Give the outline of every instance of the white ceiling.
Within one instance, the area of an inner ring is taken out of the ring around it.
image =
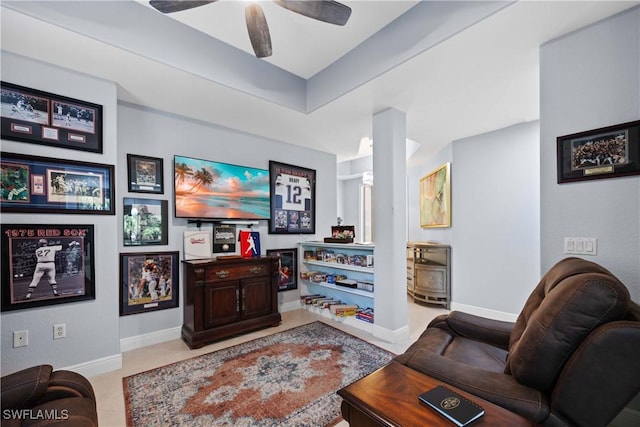
[[[217,2],[191,9],[165,15],[182,23],[253,55],[244,17],[244,10],[250,3],[258,3],[263,10],[269,27],[273,48],[273,55],[263,60],[306,79],[312,76],[344,55],[416,4],[417,0],[405,1],[376,1],[373,6],[371,1],[341,1],[353,10],[347,26],[340,26],[320,22],[298,14],[278,6],[271,0],[250,1],[246,0],[218,0]],[[154,10],[147,0],[135,0]]]
[[[475,135],[539,117],[538,51],[541,44],[640,3],[636,1],[556,1],[550,2],[524,1],[513,3],[463,30],[453,31],[421,52],[394,59],[395,63],[384,62],[390,55],[392,36],[384,26],[404,12],[417,14],[413,1],[344,1],[354,11],[345,28],[317,22],[271,4],[261,2],[271,31],[275,55],[265,60],[254,58],[247,38],[243,12],[237,10],[240,2],[220,1],[169,17],[149,8],[133,4],[143,12],[141,17],[157,20],[161,27],[177,19],[240,49],[242,54],[211,54],[220,50],[203,51],[202,45],[179,44],[182,38],[175,36],[176,50],[166,43],[153,53],[153,27],[136,25],[137,34],[128,33],[122,17],[128,2],[109,2],[109,13],[96,9],[96,14],[81,17],[88,29],[82,29],[78,21],[75,26],[54,2],[13,2],[2,0],[2,49],[117,82],[119,99],[269,138],[336,154],[339,161],[357,157],[361,138],[372,136],[372,114],[390,107],[405,111],[407,118],[407,137],[422,145],[410,161],[415,164],[436,153],[453,140]],[[304,89],[329,76],[334,80],[315,89],[318,93],[331,92],[333,83],[349,84],[312,108],[294,108],[271,97],[290,96],[286,84],[278,91],[272,88],[280,82],[277,72],[282,72],[284,81],[299,81]],[[434,17],[435,25],[425,34],[404,24],[399,30],[408,52],[418,43],[413,37],[431,38],[452,22]],[[246,76],[248,67],[269,78],[269,82],[248,82],[262,92],[255,95],[236,76]],[[184,61],[162,61],[162,50],[173,55],[184,55]],[[354,60],[366,47],[369,60],[364,63]],[[187,51],[196,47],[200,62],[190,60]],[[477,9],[483,2],[471,1],[463,5]],[[377,67],[381,63],[379,71],[366,76],[366,71]],[[244,68],[233,68],[237,58]],[[86,7],[94,8],[105,7],[102,3]],[[409,14],[400,18],[411,23]]]

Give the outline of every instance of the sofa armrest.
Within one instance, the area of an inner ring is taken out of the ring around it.
[[[94,391],[89,381],[82,375],[72,371],[60,370],[52,373],[47,390],[40,399],[38,403],[42,403],[59,399],[78,397],[87,398],[95,403],[95,398]]]
[[[20,425],[22,427],[62,427],[98,427],[98,419],[95,401],[88,398],[83,398],[73,397],[71,398],[65,398],[47,402],[40,405],[35,406],[29,414],[47,414],[48,419],[43,419],[37,416],[23,419]]]
[[[47,389],[50,377],[53,369],[51,365],[38,365],[2,377],[1,388],[1,393],[2,409],[14,409],[29,408],[38,402]]]
[[[449,331],[454,335],[460,336],[475,340],[480,341],[508,350],[510,337],[514,324],[513,322],[501,321],[482,317],[462,312],[454,311],[445,316],[432,322],[428,327],[435,327],[445,329]]]
[[[549,404],[544,394],[539,391],[520,384],[511,376],[503,373],[492,372],[456,361],[425,349],[421,349],[409,354],[403,355],[402,363],[411,368],[434,378],[473,394],[535,422],[541,422],[548,417],[550,410]]]

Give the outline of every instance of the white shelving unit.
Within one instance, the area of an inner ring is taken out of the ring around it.
[[[328,243],[311,241],[299,243],[300,272],[316,272],[325,274],[344,275],[349,279],[374,283],[374,266],[366,266],[366,260],[373,262],[374,245],[366,244],[350,244]],[[327,297],[340,300],[347,304],[355,304],[362,308],[374,307],[374,292],[365,290],[340,286],[325,281],[319,282],[303,279],[299,279],[301,290],[301,295],[316,294],[321,294]],[[312,306],[304,305],[304,308],[322,315],[335,321],[353,326],[371,333],[374,325],[351,316],[344,317],[332,315],[328,309],[317,308]],[[338,258],[345,259],[345,263],[333,261],[329,262],[317,259],[317,252],[323,250],[325,254],[332,253]],[[356,257],[365,265],[357,265],[346,263]],[[313,258],[305,258],[304,251],[313,251]]]

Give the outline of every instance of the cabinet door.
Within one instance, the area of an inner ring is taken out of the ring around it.
[[[206,329],[231,323],[238,321],[240,317],[240,289],[238,281],[229,281],[204,286],[204,327]]]
[[[446,282],[445,275],[446,271],[445,268],[439,267],[431,267],[415,266],[415,280],[414,287],[416,292],[425,291],[423,292],[433,293],[446,294]]]
[[[270,313],[271,299],[271,283],[268,277],[258,277],[260,278],[246,279],[241,281],[241,290],[242,294],[241,298],[242,302],[242,314],[243,318],[247,318],[258,317]]]

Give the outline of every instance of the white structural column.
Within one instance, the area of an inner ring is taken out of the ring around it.
[[[409,337],[406,291],[406,113],[390,108],[374,114],[373,119],[373,160],[374,182],[373,210],[374,216],[375,258],[375,316],[374,335],[390,342],[397,342]]]

